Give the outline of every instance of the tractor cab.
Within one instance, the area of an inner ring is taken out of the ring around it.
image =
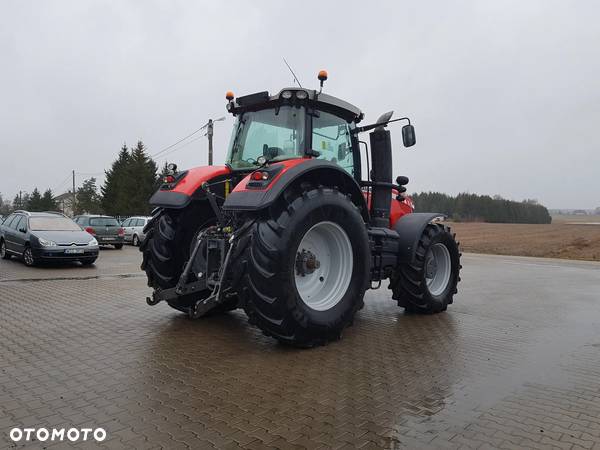
[[[363,117],[363,113],[356,107],[335,97],[313,90],[298,88],[287,88],[272,96],[267,91],[235,98],[229,92],[227,110],[237,118],[233,129],[225,163],[233,170],[252,170],[267,163],[274,163],[292,159],[313,158],[324,160],[337,164],[358,181],[360,177],[360,158],[355,130],[357,125]]]

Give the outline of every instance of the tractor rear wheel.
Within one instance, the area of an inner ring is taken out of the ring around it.
[[[140,242],[140,250],[143,254],[142,270],[146,272],[149,286],[157,290],[175,287],[195,244],[198,233],[209,226],[214,225],[215,219],[208,207],[200,203],[193,203],[182,210],[168,209],[163,209],[151,221],[146,232],[146,238]],[[192,295],[182,296],[178,300],[169,302],[170,306],[183,312],[198,300],[206,297],[210,294],[210,290],[203,290]],[[238,298],[234,298],[214,308],[211,313],[224,312],[238,308]]]
[[[400,265],[392,276],[390,286],[393,292],[393,298],[397,300],[399,305],[405,307],[407,312],[430,314],[446,311],[448,305],[453,303],[453,297],[457,290],[457,285],[460,280],[459,272],[461,268],[459,247],[449,227],[438,223],[427,225],[419,240],[416,251],[415,259],[412,263]]]
[[[313,188],[288,198],[286,202],[271,209],[271,217],[258,219],[249,231],[250,237],[240,258],[244,273],[237,291],[242,296],[245,310],[251,323],[255,324],[266,334],[288,344],[301,347],[311,347],[339,339],[344,328],[352,324],[355,313],[363,306],[363,296],[368,285],[370,252],[365,224],[357,208],[347,196],[337,190],[328,188]]]

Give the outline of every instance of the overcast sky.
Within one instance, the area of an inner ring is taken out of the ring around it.
[[[59,194],[69,187],[71,169],[78,171],[77,182],[109,167],[123,142],[133,146],[141,138],[153,154],[195,130],[208,119],[225,115],[225,91],[232,90],[238,95],[264,90],[274,92],[293,83],[281,57],[285,56],[305,86],[316,87],[318,69],[327,69],[330,77],[324,91],[355,104],[365,112],[367,124],[389,109],[413,119],[419,144],[408,150],[401,146],[400,125],[393,126],[394,173],[410,176],[410,191],[435,190],[455,194],[461,192],[497,194],[516,200],[535,198],[550,208],[591,208],[600,206],[600,3],[593,1],[533,1],[315,2],[255,1],[228,2],[166,1],[0,1],[0,194],[11,200],[17,191],[50,188]],[[182,168],[206,164],[207,141],[203,137],[166,157]],[[216,162],[223,162],[233,120],[229,117],[215,127]]]

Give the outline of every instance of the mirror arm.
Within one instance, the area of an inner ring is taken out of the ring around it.
[[[410,119],[407,117],[402,117],[404,118],[399,118],[391,120],[384,122],[372,124],[361,127],[357,127],[351,131],[356,134],[357,134],[361,132],[369,131],[370,130],[381,126],[384,127],[391,123],[404,120],[408,121],[408,125],[411,125]]]

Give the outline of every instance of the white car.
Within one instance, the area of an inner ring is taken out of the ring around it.
[[[144,228],[150,218],[150,217],[139,216],[135,217],[131,217],[123,221],[121,225],[124,229],[124,243],[130,243],[135,246],[139,246],[140,242],[141,242],[145,239],[145,235],[143,231]]]

